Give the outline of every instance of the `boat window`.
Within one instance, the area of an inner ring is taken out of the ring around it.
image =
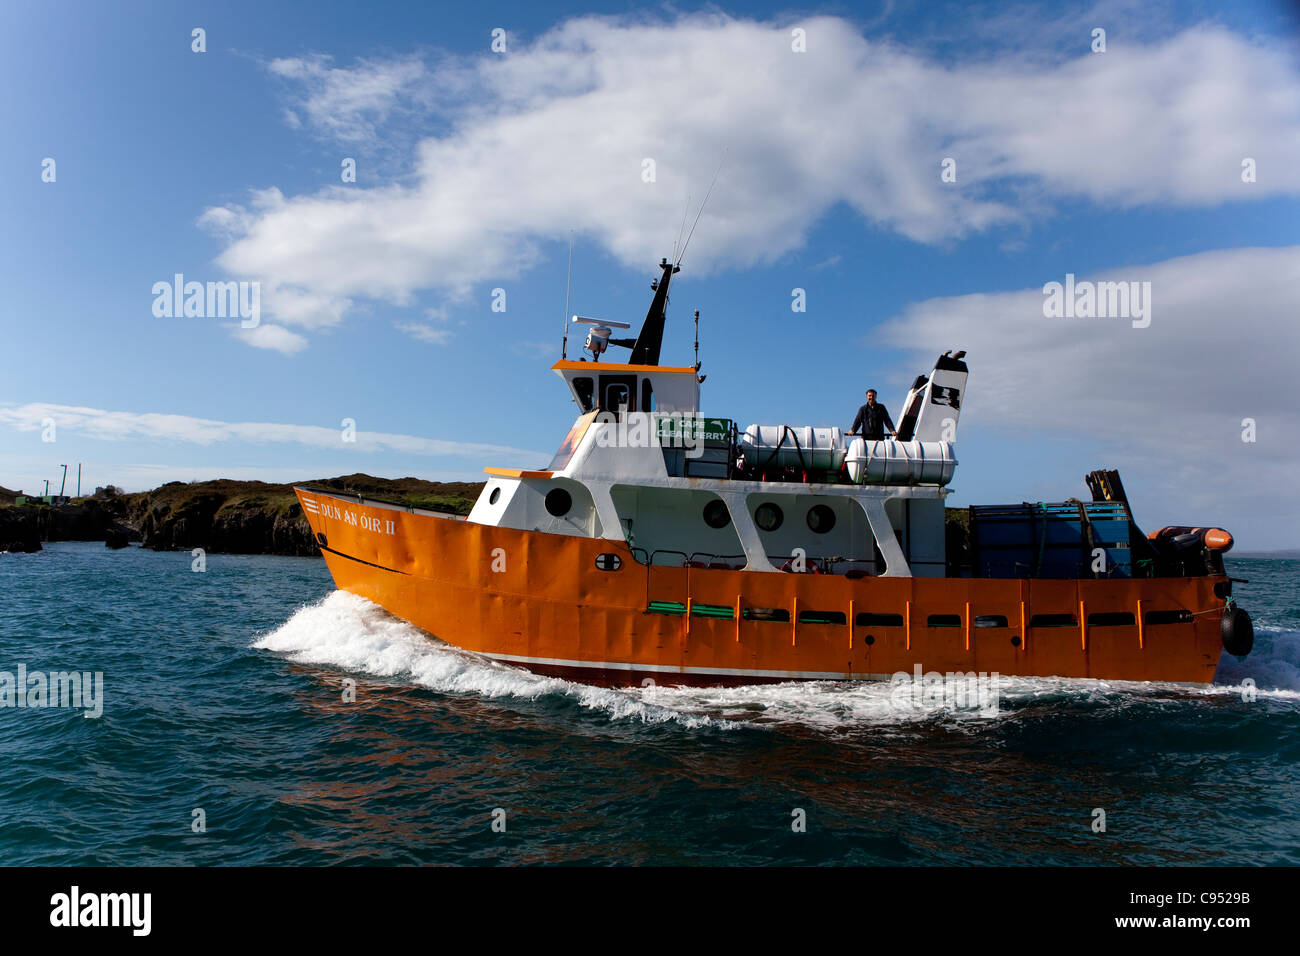
[[[1004,628],[1008,626],[1008,621],[1006,617],[1001,615],[982,615],[974,617],[974,626],[977,628]]]
[[[900,627],[904,626],[903,616],[899,614],[863,612],[856,615],[855,626]]]
[[[1087,621],[1089,626],[1131,626],[1135,624],[1135,616],[1129,612],[1099,612],[1088,615]]]
[[[1192,613],[1186,610],[1158,610],[1145,612],[1144,621],[1146,625],[1159,625],[1181,623],[1188,623],[1192,621]]]
[[[829,506],[822,504],[814,505],[808,512],[806,519],[807,525],[812,532],[819,534],[825,534],[832,530],[836,521],[835,513]]]
[[[582,412],[591,411],[594,406],[594,380],[589,377],[578,377],[573,380],[573,388]]]
[[[623,411],[637,411],[636,398],[637,376],[630,374],[612,374],[600,374],[598,379],[599,395],[599,407],[605,411],[617,413]]]
[[[545,507],[550,514],[556,517],[562,517],[570,511],[572,506],[572,498],[569,492],[562,488],[555,488],[548,492],[545,498]]]
[[[929,627],[960,627],[962,622],[960,615],[954,614],[935,614],[929,616],[927,622]]]
[[[641,397],[640,409],[644,412],[650,412],[656,410],[657,406],[654,396],[651,378],[642,378]]]
[[[710,528],[720,529],[726,527],[731,523],[730,515],[725,503],[719,499],[713,499],[704,506],[703,513],[703,519]]]
[[[587,413],[578,419],[568,433],[549,465],[547,470],[554,472],[564,469],[569,463],[580,444],[588,428],[598,414],[593,411]]]
[[[755,523],[760,530],[770,532],[779,529],[783,521],[783,512],[779,506],[771,502],[765,502],[756,509],[754,516]]]

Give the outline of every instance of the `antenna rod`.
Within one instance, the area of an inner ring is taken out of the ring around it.
[[[688,195],[684,204],[682,220],[679,229],[679,233],[674,244],[674,261],[677,261],[677,251],[681,244],[683,234],[685,230],[685,222],[689,212],[690,195]]]
[[[567,334],[569,323],[570,292],[574,237],[573,232],[571,229],[568,268],[568,272],[566,276],[566,294],[564,316],[564,335],[562,343],[562,360],[567,359]]]
[[[725,159],[725,149],[724,156],[720,161],[712,181],[706,194],[689,233],[677,259],[675,265],[679,266],[695,230],[695,228],[711,194]]]
[[[699,360],[699,319],[700,315],[699,310],[695,310],[694,314],[695,334],[695,340],[694,344],[695,352],[695,370],[697,374],[701,366]]]

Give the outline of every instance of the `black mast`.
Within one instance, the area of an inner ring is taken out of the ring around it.
[[[681,269],[666,259],[661,260],[662,277],[653,284],[655,294],[640,332],[636,340],[628,364],[658,365],[659,361],[666,316],[666,308],[671,277]]]

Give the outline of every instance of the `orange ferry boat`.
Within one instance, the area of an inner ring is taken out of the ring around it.
[[[751,426],[742,433],[730,420],[701,417],[699,361],[683,367],[658,364],[670,284],[679,267],[663,259],[650,310],[636,339],[611,337],[624,324],[585,319],[591,361],[562,359],[554,365],[582,412],[550,465],[540,469],[487,467],[487,484],[467,518],[305,487],[294,489],[336,583],[453,645],[535,671],[590,683],[718,685],[799,680],[888,679],[897,672],[968,672],[1208,684],[1223,650],[1247,655],[1254,639],[1250,617],[1234,604],[1221,558],[1233,541],[1222,529],[1174,527],[1143,536],[1134,525],[1117,473],[1097,471],[1087,477],[1094,500],[979,507],[949,515],[944,503],[955,467],[954,441],[968,374],[963,352],[947,352],[909,389],[894,439],[868,440],[827,427]],[[627,364],[599,361],[610,345],[632,349]]]

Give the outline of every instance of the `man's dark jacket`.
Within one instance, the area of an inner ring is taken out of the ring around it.
[[[860,407],[849,432],[858,433],[868,440],[881,440],[885,437],[884,432],[887,425],[889,431],[895,431],[895,427],[884,405],[876,401],[875,405],[864,404]]]

